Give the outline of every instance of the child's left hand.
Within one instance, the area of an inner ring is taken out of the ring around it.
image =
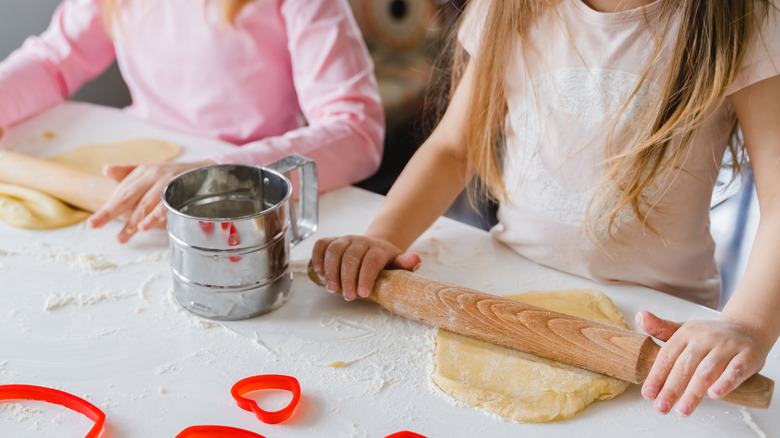
[[[641,311],[636,314],[637,323],[648,334],[666,343],[661,349],[647,378],[642,387],[642,394],[645,398],[655,400],[654,407],[658,412],[666,415],[676,403],[676,410],[680,415],[687,416],[691,414],[706,394],[715,399],[722,398],[749,377],[762,369],[771,346],[764,343],[760,336],[735,322],[724,319],[708,321],[699,320],[680,323],[664,320],[646,311]]]
[[[124,227],[117,236],[120,243],[126,243],[138,230],[145,231],[165,223],[166,212],[161,201],[161,194],[166,184],[177,175],[185,171],[214,164],[210,159],[198,162],[168,163],[139,166],[104,166],[103,173],[107,176],[119,182],[119,184],[103,207],[87,219],[88,225],[93,228],[99,228],[127,212],[131,212],[129,217]]]

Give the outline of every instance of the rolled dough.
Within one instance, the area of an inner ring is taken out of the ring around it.
[[[74,208],[55,198],[39,191],[20,186],[5,184],[0,184],[0,220],[14,227],[30,229],[54,229],[73,225],[87,218],[90,213]]]
[[[594,401],[611,399],[625,391],[629,384],[621,380],[529,354],[488,343],[440,329],[437,335],[434,359],[435,368],[432,377],[434,383],[445,392],[462,402],[515,421],[536,423],[560,421],[570,419]],[[626,321],[608,297],[599,291],[583,289],[541,292],[537,291],[506,297],[528,304],[607,324],[628,328]]]
[[[24,187],[0,183],[0,220],[13,227],[32,229],[54,229],[73,225],[87,218],[89,213],[71,206],[47,194]],[[104,164],[125,165],[139,165],[171,161],[180,155],[181,147],[175,143],[151,139],[133,139],[111,144],[88,144],[46,159],[70,166],[89,173],[100,175]]]

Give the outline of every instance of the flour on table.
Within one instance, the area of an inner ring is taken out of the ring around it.
[[[755,432],[758,437],[763,438],[767,437],[766,433],[760,428],[754,420],[752,416],[749,412],[745,407],[741,407],[740,410],[741,419],[749,428]]]
[[[167,293],[164,302],[175,309],[179,315],[183,316],[187,324],[194,328],[205,329],[209,329],[221,326],[218,322],[199,317],[196,315],[182,308],[176,301],[173,295],[173,288],[170,288]]]
[[[473,266],[473,259],[461,256],[463,250],[451,247],[438,238],[432,236],[423,239],[411,248],[411,252],[416,253],[421,257],[423,264],[432,262],[438,265],[452,265],[457,264],[467,266]]]
[[[447,249],[443,243],[438,239],[434,237],[429,237],[423,240],[423,247],[416,252],[421,256],[427,256],[433,258],[435,262],[442,263],[441,256],[443,249],[445,253]]]
[[[79,307],[99,304],[105,302],[113,302],[135,296],[137,293],[125,290],[115,291],[109,289],[101,288],[92,293],[84,293],[76,295],[60,294],[56,293],[49,296],[44,303],[44,309],[47,313],[67,306],[75,306]]]
[[[10,417],[19,423],[32,420],[36,420],[36,426],[37,426],[37,420],[42,416],[42,412],[39,410],[19,403],[9,402],[2,402],[0,405],[0,416],[5,417]],[[32,429],[37,431],[36,427]]]
[[[150,285],[160,277],[160,273],[155,273],[149,277],[141,284],[139,288],[138,293],[139,298],[143,300],[147,300],[147,295]],[[141,313],[138,310],[137,313]]]
[[[176,369],[174,365],[175,364],[165,364],[167,365],[162,365],[155,368],[155,372],[159,375],[167,373],[172,371]]]
[[[333,327],[336,331],[340,331],[345,328],[357,331],[364,335],[369,335],[375,333],[377,329],[374,326],[365,324],[334,315],[325,315],[320,323],[324,327]]]
[[[377,351],[373,351],[368,354],[358,358],[346,361],[340,361],[342,360],[334,361],[324,365],[325,367],[336,368],[342,368],[347,367],[353,364],[372,356],[377,353]]]
[[[127,266],[143,264],[167,260],[170,258],[170,249],[164,249],[166,250],[161,250],[150,252],[135,258],[128,262],[120,264],[120,266]]]
[[[0,250],[0,256],[6,257],[17,256],[26,256],[53,263],[71,262],[71,270],[92,273],[96,273],[108,270],[152,263],[169,259],[171,250],[167,249],[149,252],[126,261],[110,261],[106,255],[100,254],[77,253],[67,248],[50,245],[44,242],[38,242],[34,246],[15,251]]]
[[[79,268],[84,271],[99,271],[116,268],[117,265],[109,261],[103,256],[86,254],[84,255],[80,255],[77,260]]]

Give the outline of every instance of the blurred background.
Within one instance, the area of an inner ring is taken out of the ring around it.
[[[426,114],[425,98],[430,86],[443,73],[434,65],[467,0],[348,0],[375,62],[377,76],[387,116],[387,130],[383,163],[377,174],[357,186],[385,195],[405,164],[434,127]],[[723,304],[742,275],[758,222],[758,207],[750,174],[729,185],[730,173],[726,168],[716,189],[712,204],[712,233],[717,245],[717,256],[724,282]],[[40,33],[45,29],[59,0],[0,0],[0,60],[20,46],[27,36]],[[82,88],[72,99],[122,108],[130,103],[130,96],[115,63],[102,75]],[[496,221],[494,206],[481,204],[473,207],[463,194],[447,213],[449,217],[487,230]]]

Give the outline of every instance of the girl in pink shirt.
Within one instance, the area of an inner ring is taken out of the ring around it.
[[[138,229],[145,230],[162,223],[165,214],[159,199],[163,187],[174,175],[189,169],[215,163],[267,164],[294,153],[309,157],[318,163],[320,190],[326,191],[362,180],[375,172],[381,159],[385,119],[370,57],[346,0],[220,0],[197,2],[190,0],[64,0],[59,6],[48,29],[40,37],[32,37],[0,64],[0,134],[18,122],[35,115],[72,95],[81,85],[97,76],[116,59],[134,102],[125,110],[128,114],[165,127],[200,136],[220,139],[238,146],[234,151],[199,162],[164,164],[138,167],[108,166],[104,172],[121,182],[111,199],[87,221],[92,227],[99,227],[129,210],[133,212],[117,239],[125,243]]]
[[[667,322],[643,310],[636,321],[648,333],[666,342],[641,390],[658,411],[690,415],[705,395],[721,398],[762,367],[780,332],[780,198],[780,18],[777,0],[652,0],[472,0],[459,29],[460,48],[455,57],[456,84],[442,121],[401,174],[365,235],[319,239],[311,259],[330,290],[342,289],[346,300],[368,296],[380,269],[387,267],[414,269],[421,259],[404,251],[441,214],[475,175],[487,194],[500,203],[494,237],[521,254],[541,264],[606,283],[637,283],[712,307],[717,304],[720,284],[709,227],[709,202],[725,151],[748,151],[762,211],[758,234],[742,281],[716,321]]]

